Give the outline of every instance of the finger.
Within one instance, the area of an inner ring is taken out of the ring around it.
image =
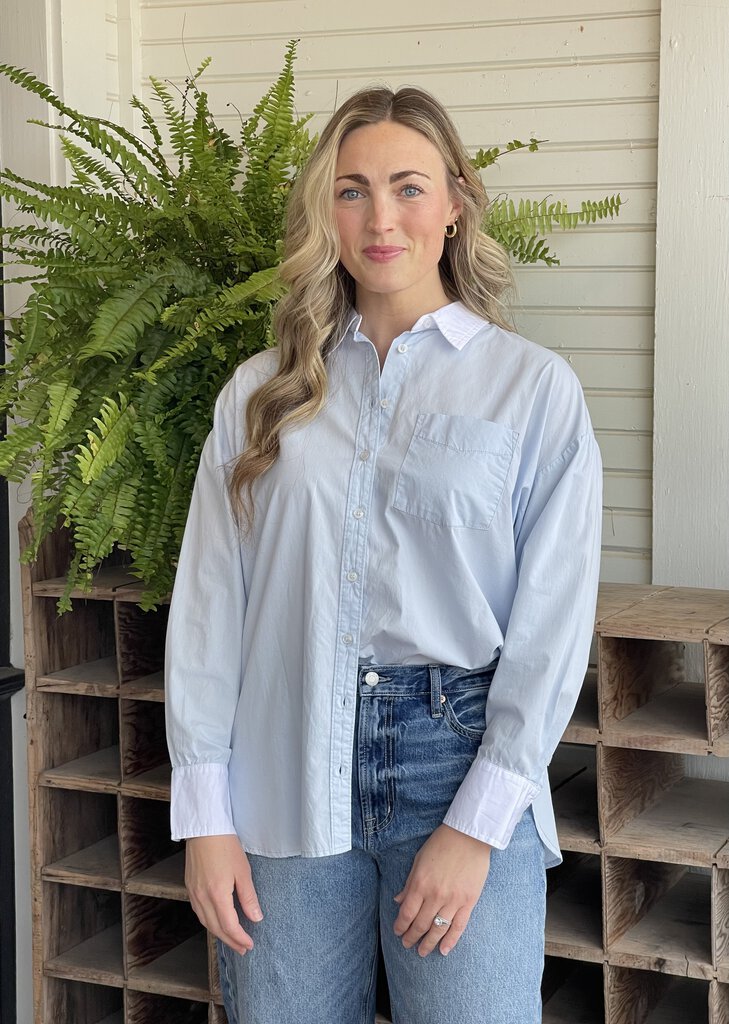
[[[231,948],[242,954],[253,947],[253,942],[241,926],[232,901],[232,895],[216,899],[207,894],[195,895],[191,893],[191,904],[198,918],[205,928]]]
[[[253,948],[254,944],[252,939],[241,925],[231,897],[224,901],[213,905],[219,930],[216,934],[229,946],[242,954]]]
[[[402,937],[403,944],[406,948],[410,948],[416,944],[421,938],[427,934],[433,925],[433,920],[437,912],[437,907],[443,905],[440,901],[436,902],[430,900],[426,903],[422,903],[419,911]]]
[[[464,906],[459,909],[451,919],[451,925],[446,934],[440,941],[439,948],[442,955],[447,955],[455,946],[461,937],[471,916],[472,909]]]
[[[422,898],[414,893],[407,894],[400,906],[399,912],[393,926],[395,934],[402,937],[408,930],[422,906]]]
[[[426,956],[433,951],[436,947],[446,936],[449,933],[458,911],[458,907],[455,903],[451,905],[447,905],[438,911],[436,915],[431,919],[430,926],[420,942],[418,946],[418,952],[420,956]],[[439,925],[434,922],[436,917],[442,918],[450,923],[445,925]]]
[[[250,873],[247,878],[236,878],[236,891],[243,911],[247,918],[254,922],[262,921],[263,915]]]

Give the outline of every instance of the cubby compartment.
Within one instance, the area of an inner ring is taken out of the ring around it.
[[[571,720],[562,738],[563,742],[594,745],[598,741],[599,730],[597,668],[590,665],[586,674]]]
[[[86,599],[73,601],[73,611],[58,618],[55,600],[45,598],[37,602],[37,618],[34,638],[37,644],[37,690],[94,696],[114,697],[118,692],[118,680],[113,609],[110,603],[98,600]]]
[[[550,784],[557,828],[562,849],[575,852],[599,853],[598,798],[597,790],[596,747],[567,743],[561,743],[556,750],[549,768]]]
[[[53,881],[118,891],[121,887],[121,872],[119,850],[117,797],[110,794],[40,787],[37,794],[38,812],[46,827],[38,839],[43,880]]]
[[[125,898],[126,942],[128,973],[128,987],[136,990],[168,995],[189,1000],[209,1001],[210,997],[208,974],[208,951],[207,936],[188,903],[178,900],[166,900],[128,893]]]
[[[30,727],[40,733],[38,758],[40,771],[39,781],[41,785],[89,791],[116,792],[120,779],[119,748],[119,719],[118,700],[106,697],[90,697],[73,694],[37,692]]]
[[[121,736],[122,790],[125,794],[154,799],[169,799],[171,770],[166,742],[164,704],[143,700],[121,699]]]
[[[700,754],[712,751],[723,756],[729,753],[729,646],[715,626],[729,614],[729,600],[725,591],[699,590],[687,588],[660,588],[640,602],[599,620],[600,723],[603,741],[611,745]]]
[[[729,838],[729,782],[686,777],[684,757],[677,753],[611,747],[601,744],[598,748],[598,767],[603,837],[607,853],[625,857],[710,867]]]
[[[605,939],[610,964],[708,980],[713,976],[712,953],[712,873],[703,869],[688,870],[684,865],[608,856],[605,860]]]
[[[712,920],[713,954],[717,977],[721,982],[729,983],[729,864],[727,864],[724,849],[717,859],[718,865],[713,868],[712,877]]]
[[[117,892],[60,883],[43,882],[43,915],[46,926],[44,941],[44,974],[51,976],[115,987],[123,987],[124,978],[121,895]]]
[[[57,1024],[124,1024],[124,994],[122,989],[96,984],[91,984],[49,977],[44,979],[45,1000],[49,1020]]]
[[[604,985],[602,964],[582,963],[546,955],[542,984],[543,1024],[605,1024],[603,991]]]
[[[184,884],[184,843],[172,841],[170,837],[169,805],[156,800],[143,799],[122,795],[120,799],[120,821],[122,856],[126,892],[182,900],[188,899]]]
[[[207,1002],[183,999],[130,990],[127,993],[127,1024],[209,1024],[209,1008]]]
[[[600,857],[596,855],[565,852],[563,863],[547,872],[547,884],[546,951],[549,955],[598,963],[604,960],[603,950],[601,894],[601,872]]]
[[[715,1017],[710,1016],[709,1003],[710,984],[705,981],[668,975],[646,970],[635,970],[609,964],[607,968],[607,1018],[610,1024],[720,1024]]]
[[[159,606],[157,610],[145,612],[135,603],[121,600],[115,602],[119,667],[122,697],[159,702],[164,700],[164,678],[163,667],[165,640],[169,609],[166,605]]]

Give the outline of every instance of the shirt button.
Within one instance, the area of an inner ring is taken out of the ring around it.
[[[346,633],[342,635],[342,642],[348,645],[352,643],[353,642],[353,638],[352,634],[348,633]]]
[[[376,686],[379,682],[379,676],[377,672],[372,671],[368,671],[365,676],[365,682],[370,686]]]
[[[347,579],[352,582],[357,580],[358,578],[358,574],[357,572],[352,570],[347,573]]]
[[[360,453],[359,457],[362,461],[366,461],[369,458],[370,452],[368,449],[363,449]]]
[[[388,399],[385,398],[381,399],[380,404],[382,408],[387,408],[389,403]]]
[[[354,509],[352,514],[355,518],[360,519],[364,516],[364,508],[359,507]]]
[[[400,353],[404,353],[407,351],[408,347],[406,343],[400,343],[397,347],[397,351]]]

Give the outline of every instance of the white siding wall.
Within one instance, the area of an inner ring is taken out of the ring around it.
[[[239,119],[228,101],[247,113],[279,71],[287,39],[300,38],[296,71],[298,112],[315,111],[317,128],[340,101],[360,86],[376,83],[420,85],[433,91],[449,108],[471,150],[533,135],[546,140],[537,154],[513,153],[484,175],[491,196],[505,191],[514,198],[551,196],[578,207],[582,197],[600,198],[619,191],[626,204],[617,222],[553,235],[561,268],[518,268],[517,324],[523,335],[561,352],[582,380],[603,456],[606,473],[602,579],[613,581],[651,582],[652,394],[657,123],[658,117],[659,0],[555,0],[547,6],[537,0],[463,0],[452,8],[434,0],[396,9],[390,0],[372,0],[364,5],[296,0],[186,0],[140,0],[141,71],[180,84],[207,54],[214,59],[203,80],[218,120],[233,134]]]

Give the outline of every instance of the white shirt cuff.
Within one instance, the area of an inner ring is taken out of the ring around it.
[[[477,756],[460,786],[444,819],[444,823],[455,829],[500,849],[506,848],[513,832],[527,807],[531,804],[541,787],[527,779],[489,761],[485,757]]]
[[[170,822],[173,841],[200,836],[236,834],[233,822],[229,790],[227,765],[218,763],[205,763],[176,767],[172,769]]]

